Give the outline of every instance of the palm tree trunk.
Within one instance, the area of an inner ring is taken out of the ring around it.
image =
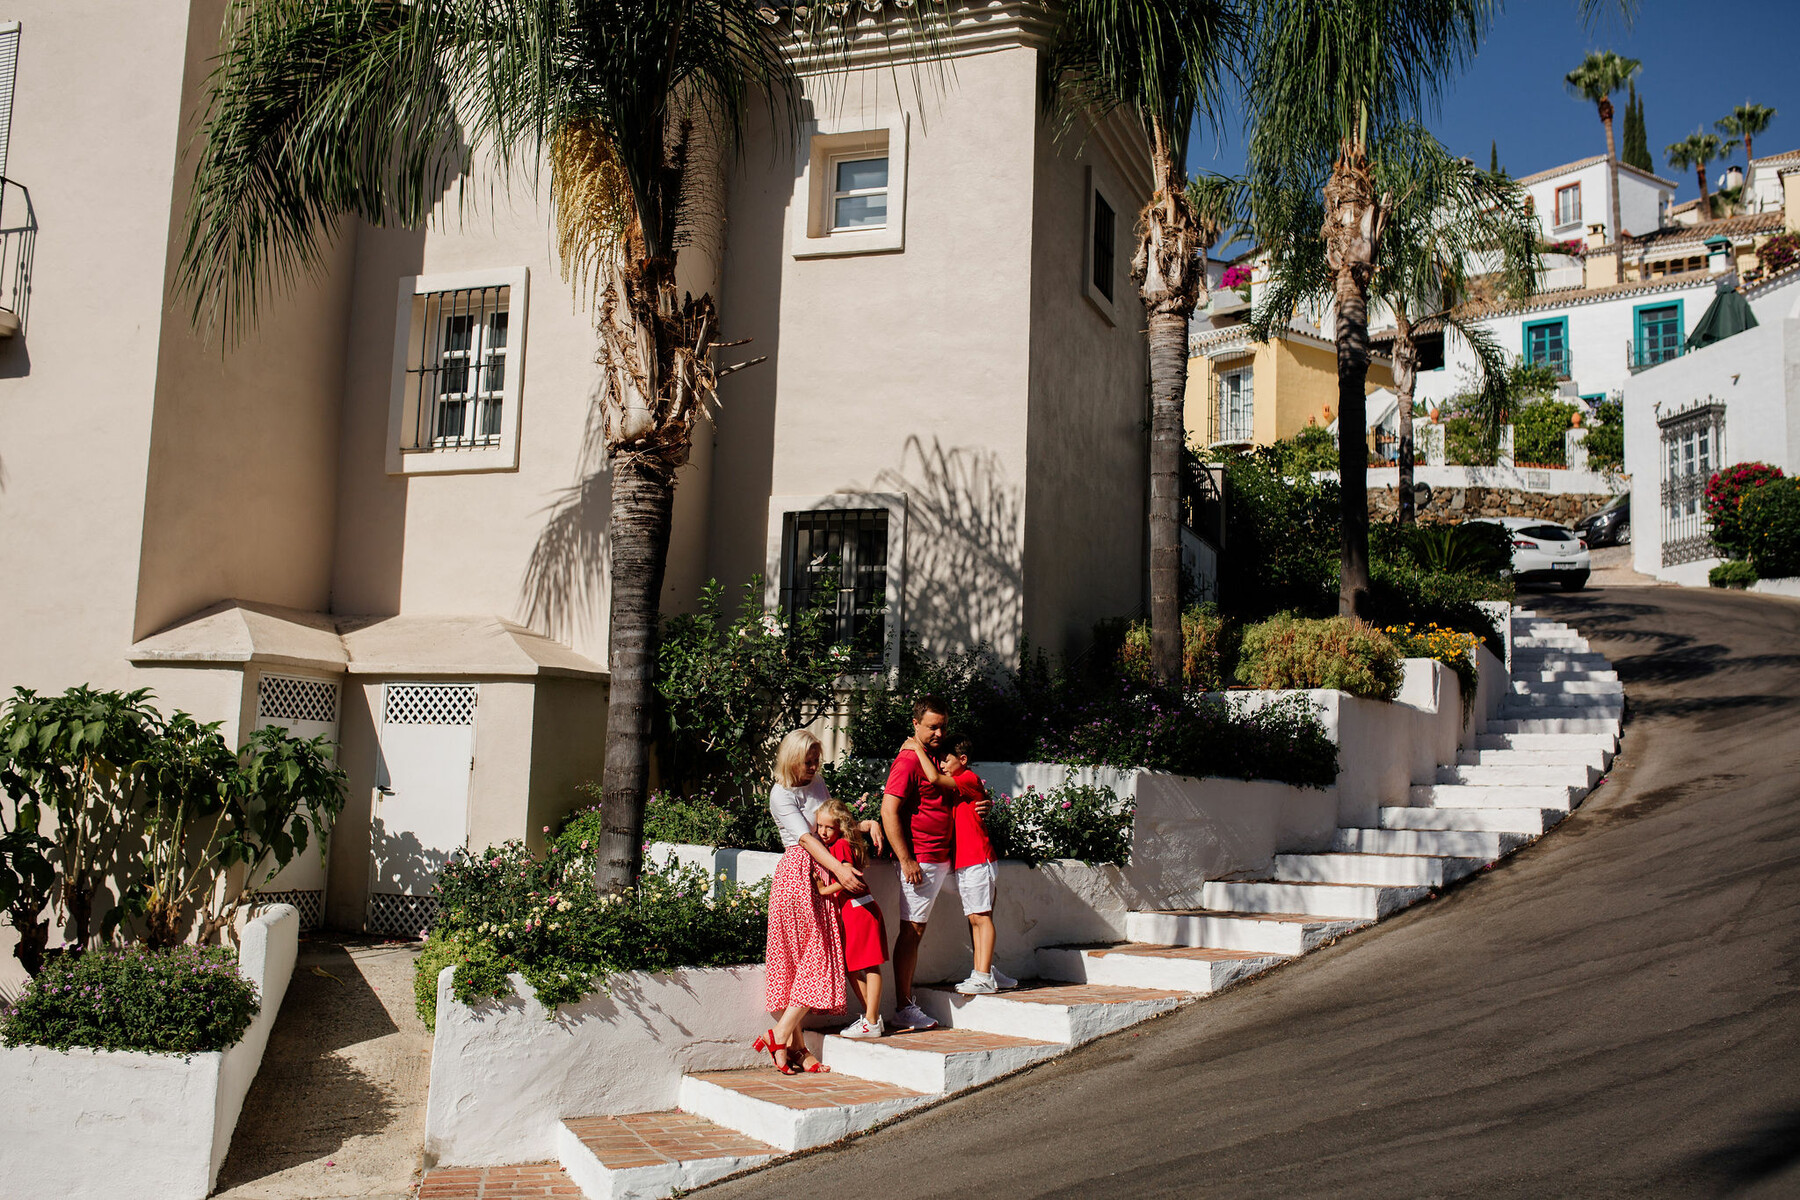
[[[1599,112],[1604,126],[1607,150],[1607,163],[1609,174],[1610,211],[1611,223],[1608,240],[1615,245],[1621,245],[1624,234],[1622,227],[1621,206],[1619,192],[1618,165],[1614,134],[1614,108],[1609,98],[1603,97],[1599,105]]]
[[[1701,201],[1700,208],[1700,219],[1703,221],[1712,219],[1713,213],[1711,200],[1708,189],[1705,163],[1696,163],[1696,172]]]
[[[603,830],[599,846],[597,884],[614,891],[634,885],[640,869],[645,798],[648,783],[659,606],[670,536],[674,490],[674,470],[651,453],[625,448],[612,456],[612,492],[609,525],[611,576],[609,651],[610,686],[602,808]]]
[[[1324,190],[1326,219],[1323,231],[1328,264],[1334,275],[1335,323],[1338,375],[1338,438],[1341,502],[1340,615],[1367,618],[1369,595],[1366,411],[1365,389],[1370,355],[1367,322],[1367,301],[1381,229],[1382,207],[1375,197],[1365,148],[1346,138]]]
[[[1398,521],[1402,525],[1411,525],[1415,520],[1414,497],[1414,432],[1413,403],[1416,381],[1418,356],[1409,321],[1403,311],[1395,310],[1396,332],[1394,359],[1394,370],[1397,410]]]

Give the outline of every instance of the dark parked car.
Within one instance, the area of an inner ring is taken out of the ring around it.
[[[1630,507],[1630,493],[1624,493],[1615,498],[1603,509],[1575,523],[1573,527],[1590,548],[1631,544]]]

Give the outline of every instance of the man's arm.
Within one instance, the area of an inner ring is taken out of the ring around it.
[[[884,793],[882,800],[882,822],[890,845],[899,863],[901,875],[908,883],[917,884],[923,881],[923,872],[913,855],[909,834],[899,812],[904,799],[891,793]]]

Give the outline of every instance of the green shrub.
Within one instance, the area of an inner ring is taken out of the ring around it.
[[[1337,471],[1340,465],[1337,438],[1329,429],[1310,423],[1290,438],[1279,440],[1268,447],[1272,458],[1281,474],[1289,476],[1301,476],[1317,471]]]
[[[1493,616],[1480,607],[1480,602],[1509,601],[1514,597],[1514,586],[1510,579],[1491,579],[1472,574],[1425,571],[1406,563],[1376,560],[1372,569],[1371,615],[1379,624],[1437,625],[1477,636],[1499,657],[1504,657],[1505,642]]]
[[[437,980],[444,968],[465,960],[470,952],[470,947],[459,937],[434,930],[422,945],[420,953],[415,963],[414,987],[416,1012],[428,1030],[434,1031],[437,1006]]]
[[[984,821],[998,857],[1031,864],[1064,857],[1092,864],[1125,865],[1129,859],[1134,817],[1134,802],[1101,785],[1076,783],[1072,772],[1064,784],[1041,794],[1031,787],[1015,794],[999,793]]]
[[[920,696],[935,695],[948,706],[949,728],[973,740],[978,756],[991,760],[1017,759],[1029,746],[1028,726],[1033,718],[1022,691],[1049,674],[1047,666],[1032,663],[1028,649],[1022,654],[1027,666],[1025,672],[1009,672],[987,644],[935,658],[923,652],[915,635],[909,633],[903,642],[898,671],[892,680],[882,678],[852,695],[846,730],[849,756],[887,764],[911,732],[911,707]]]
[[[1715,473],[1708,479],[1704,501],[1711,540],[1724,555],[1731,558],[1747,558],[1750,550],[1748,536],[1741,519],[1741,509],[1746,499],[1769,484],[1784,479],[1784,472],[1778,467],[1760,462],[1734,464]]]
[[[256,987],[238,972],[236,953],[226,948],[183,945],[167,949],[102,947],[77,955],[65,953],[52,958],[25,986],[13,1008],[0,1019],[0,1041],[9,1046],[38,1045],[63,1050],[79,1047],[186,1055],[226,1049],[240,1040],[261,1007]]]
[[[643,841],[710,846],[760,847],[765,843],[752,801],[761,801],[760,812],[772,832],[775,828],[767,813],[767,786],[759,796],[744,797],[741,803],[723,796],[682,796],[653,791],[646,800]],[[572,854],[591,853],[591,848],[599,843],[603,831],[602,794],[599,784],[588,782],[577,789],[590,802],[567,815],[557,833],[556,842],[563,851]],[[777,831],[773,847],[780,845]]]
[[[1446,461],[1448,465],[1491,466],[1498,462],[1500,445],[1498,429],[1474,415],[1456,415],[1444,420]]]
[[[1757,581],[1759,576],[1755,567],[1747,561],[1727,561],[1711,568],[1708,575],[1709,586],[1716,588],[1731,588],[1742,589]]]
[[[1603,471],[1623,471],[1624,434],[1622,404],[1614,399],[1599,404],[1582,443],[1586,451],[1589,469]]]
[[[1524,404],[1516,410],[1513,417],[1515,462],[1562,467],[1566,461],[1566,436],[1571,428],[1578,406],[1568,402],[1544,399]]]
[[[1243,620],[1288,610],[1321,613],[1335,609],[1339,550],[1339,485],[1335,479],[1314,481],[1309,474],[1286,471],[1280,454],[1270,447],[1230,456],[1225,463],[1225,553],[1219,557],[1220,608]]]
[[[1189,691],[1216,691],[1223,687],[1225,679],[1223,665],[1227,628],[1215,605],[1205,604],[1188,607],[1181,616],[1182,648],[1182,687]],[[1125,677],[1140,684],[1151,682],[1151,633],[1148,621],[1138,621],[1128,626],[1119,653],[1120,668]]]
[[[1466,522],[1457,525],[1425,524],[1402,525],[1396,522],[1382,522],[1370,526],[1371,555],[1377,562],[1399,562],[1428,573],[1470,574],[1498,581],[1510,567],[1511,557],[1510,533],[1498,523]]]
[[[607,976],[623,971],[734,965],[762,961],[765,947],[768,884],[745,887],[711,880],[702,868],[648,864],[635,889],[616,895],[597,890],[590,851],[566,847],[559,839],[537,856],[518,840],[450,860],[438,878],[439,918],[426,945],[446,943],[435,952],[420,957],[419,973],[455,964],[454,991],[465,1004],[507,993],[510,973],[519,973],[532,986],[548,1014],[606,984]],[[415,991],[422,1002],[426,994],[416,976]]]
[[[1739,520],[1748,557],[1761,578],[1780,578],[1800,575],[1800,480],[1783,480],[1770,482],[1745,497],[1739,510]]]
[[[1346,618],[1310,619],[1280,616],[1244,629],[1236,675],[1239,682],[1262,689],[1337,689],[1359,697],[1390,700],[1399,694],[1403,673],[1395,647],[1379,630]]]

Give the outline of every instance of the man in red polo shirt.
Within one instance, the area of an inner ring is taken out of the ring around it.
[[[884,788],[881,821],[900,868],[902,901],[901,923],[893,953],[897,1028],[927,1029],[938,1023],[918,1007],[913,997],[913,979],[925,926],[938,894],[952,870],[953,823],[949,799],[933,781],[920,756],[936,754],[942,743],[948,718],[945,702],[934,696],[924,696],[915,703],[912,716],[913,735],[897,755]]]

